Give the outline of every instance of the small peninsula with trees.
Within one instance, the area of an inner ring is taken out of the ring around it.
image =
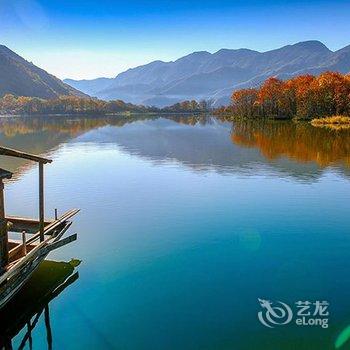
[[[268,118],[279,119],[314,120],[313,125],[318,126],[328,124],[350,124],[350,75],[345,75],[335,72],[326,72],[316,76],[307,74],[295,77],[284,81],[273,77],[269,78],[258,88],[251,88],[234,91],[231,98],[232,102],[230,106],[220,108],[216,110],[216,114],[228,117],[234,117],[254,119]]]

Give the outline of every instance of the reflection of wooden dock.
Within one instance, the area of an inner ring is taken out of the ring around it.
[[[32,331],[38,323],[41,316],[43,315],[47,334],[48,349],[52,348],[53,337],[50,322],[49,303],[61,293],[66,288],[77,280],[79,276],[74,267],[77,264],[64,262],[44,261],[33,274],[22,290],[3,308],[0,311],[0,349],[12,349],[12,339],[18,335],[24,329],[26,329],[19,345],[19,349],[23,349],[29,343],[30,348],[33,341],[32,336]]]
[[[59,218],[56,216],[54,220],[45,220],[44,215],[44,164],[50,163],[51,160],[26,153],[2,147],[0,147],[0,155],[21,158],[33,161],[39,163],[39,220],[9,216],[5,216],[4,207],[3,180],[12,178],[12,173],[4,169],[0,169],[0,309],[16,294],[38,266],[45,258],[49,252],[73,241],[77,238],[76,234],[70,236],[61,240],[64,233],[68,230],[72,223],[70,220],[79,210],[75,209],[68,211]],[[8,238],[8,232],[19,235],[19,239],[15,240]]]

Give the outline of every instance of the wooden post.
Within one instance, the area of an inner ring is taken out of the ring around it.
[[[0,179],[0,269],[2,270],[8,263],[8,240],[7,221],[5,217],[4,200],[4,186],[3,181],[4,180]]]
[[[22,252],[25,257],[27,254],[26,239],[26,232],[24,229],[22,232]]]
[[[39,162],[39,224],[40,238],[40,242],[44,242],[44,166],[43,162]]]

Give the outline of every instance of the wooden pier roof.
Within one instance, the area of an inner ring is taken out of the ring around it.
[[[26,159],[45,164],[47,163],[51,163],[52,161],[53,160],[41,157],[28,153],[16,150],[9,148],[4,147],[0,147],[0,155],[15,157],[19,158]]]

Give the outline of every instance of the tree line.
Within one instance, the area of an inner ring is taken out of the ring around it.
[[[11,94],[7,94],[0,99],[0,114],[29,114],[27,115],[36,114],[104,114],[127,113],[154,113],[163,112],[167,113],[178,112],[206,112],[209,106],[207,102],[203,101],[199,102],[195,101],[184,101],[162,109],[150,106],[136,105],[131,103],[127,103],[121,100],[105,101],[94,98],[84,98],[73,96],[61,96],[55,99],[44,99],[33,97],[19,96],[15,96]]]
[[[290,119],[294,118],[301,119],[310,119],[338,115],[350,116],[350,74],[344,75],[334,72],[326,72],[316,76],[307,74],[283,81],[274,77],[268,79],[258,88],[243,89],[233,92],[231,99],[232,102],[230,106],[221,108],[217,111],[220,114],[227,114],[240,117],[255,118],[265,117]]]

